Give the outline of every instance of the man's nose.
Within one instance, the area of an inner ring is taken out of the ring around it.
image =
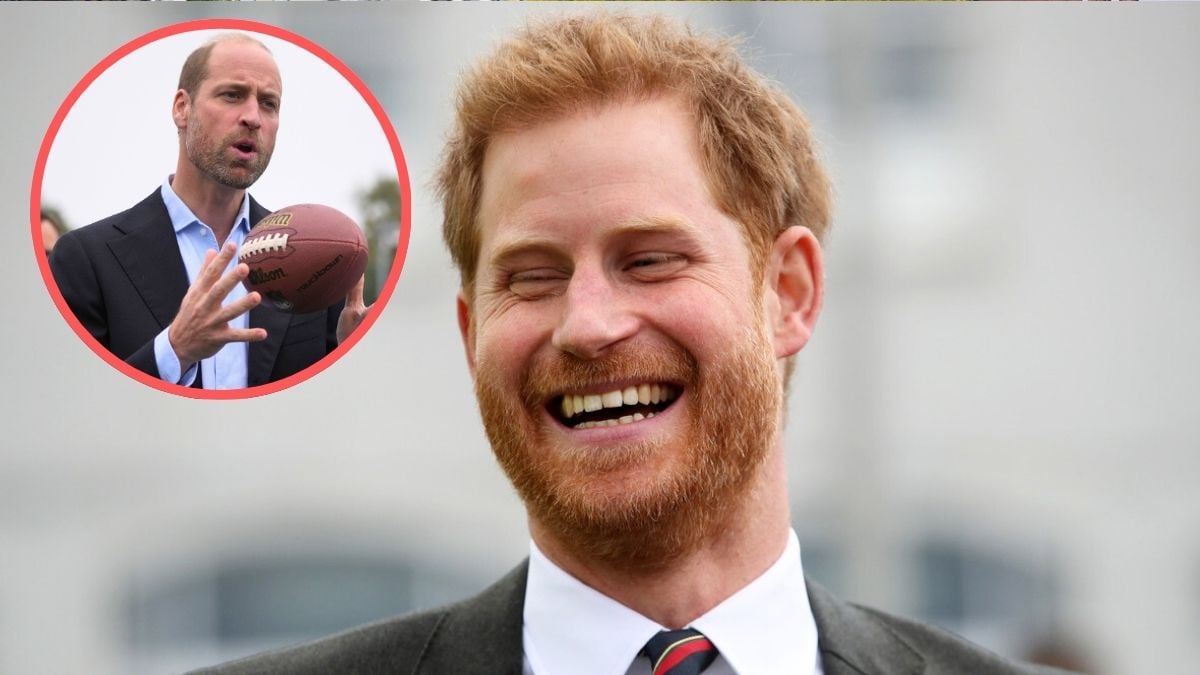
[[[640,321],[627,305],[627,298],[601,270],[583,270],[576,268],[567,286],[562,312],[552,337],[552,346],[583,359],[593,359],[603,355],[606,349],[636,334]]]
[[[258,101],[254,96],[247,97],[241,109],[240,123],[252,130],[256,130],[261,127],[262,121]]]

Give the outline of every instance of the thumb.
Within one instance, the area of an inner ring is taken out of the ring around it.
[[[346,298],[346,307],[362,307],[364,303],[365,274],[358,279],[358,280],[349,292]]]

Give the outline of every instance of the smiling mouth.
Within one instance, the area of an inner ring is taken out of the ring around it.
[[[681,392],[681,387],[663,383],[644,383],[639,385],[616,389],[603,393],[579,394],[569,393],[556,397],[549,402],[548,409],[559,422],[570,428],[580,430],[598,427],[628,424],[650,418],[664,411],[673,404]]]

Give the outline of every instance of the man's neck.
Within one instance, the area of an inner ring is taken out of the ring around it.
[[[664,569],[649,573],[632,572],[578,556],[535,520],[530,520],[531,535],[538,547],[551,561],[586,585],[668,628],[685,627],[764,573],[781,555],[787,543],[790,519],[782,451],[777,448],[767,460],[752,487],[700,548],[682,557]]]
[[[181,158],[171,188],[198,219],[212,230],[218,245],[222,245],[231,232],[245,195],[244,190],[229,187],[218,183],[202,173],[185,158]]]

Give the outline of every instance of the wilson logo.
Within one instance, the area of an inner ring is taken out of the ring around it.
[[[286,277],[287,275],[282,268],[274,268],[276,269],[266,271],[259,269],[252,269],[249,274],[249,281],[253,284],[260,284],[278,280]]]

